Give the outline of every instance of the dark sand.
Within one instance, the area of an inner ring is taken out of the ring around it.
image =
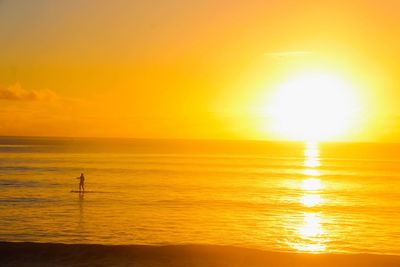
[[[340,254],[304,254],[269,252],[258,250],[224,246],[194,245],[159,246],[125,245],[111,246],[83,244],[79,245],[35,243],[22,243],[0,242],[0,266],[117,266],[152,266],[203,267],[214,266],[245,267],[272,266],[276,267],[285,266],[289,267],[296,266],[303,266],[344,267],[348,266],[355,267],[359,266],[368,267],[396,267],[400,267],[400,256],[392,256],[361,254],[344,255]]]

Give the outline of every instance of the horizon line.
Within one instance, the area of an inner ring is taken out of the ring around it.
[[[68,139],[86,139],[109,140],[148,140],[171,141],[209,141],[242,142],[253,142],[286,143],[306,143],[310,141],[292,140],[264,139],[244,139],[234,138],[230,139],[222,138],[172,138],[150,137],[133,137],[111,136],[61,136],[53,135],[55,136],[39,135],[34,136],[30,135],[1,135],[0,133],[0,138],[37,138]],[[387,142],[383,141],[346,141],[342,140],[340,141],[316,141],[316,143],[321,144],[350,144],[348,143],[357,144],[400,144],[400,141],[391,141]]]

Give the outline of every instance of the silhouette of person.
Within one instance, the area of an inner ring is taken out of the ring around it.
[[[75,178],[80,180],[79,185],[79,191],[84,191],[84,186],[85,178],[83,173],[81,173],[80,177]]]

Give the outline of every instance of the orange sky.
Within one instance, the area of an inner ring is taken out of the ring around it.
[[[275,1],[179,0],[163,1],[102,1],[2,0],[0,6],[0,135],[91,136],[177,138],[278,139],[268,129],[269,118],[262,114],[257,113],[257,109],[279,83],[290,78],[291,73],[308,68],[324,69],[348,78],[357,85],[364,107],[361,126],[342,140],[367,141],[400,141],[400,92],[399,88],[400,34],[400,1]]]

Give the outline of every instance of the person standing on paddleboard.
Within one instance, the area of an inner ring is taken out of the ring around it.
[[[84,186],[85,178],[83,173],[81,173],[80,177],[75,178],[80,180],[79,185],[79,191],[84,191]]]

